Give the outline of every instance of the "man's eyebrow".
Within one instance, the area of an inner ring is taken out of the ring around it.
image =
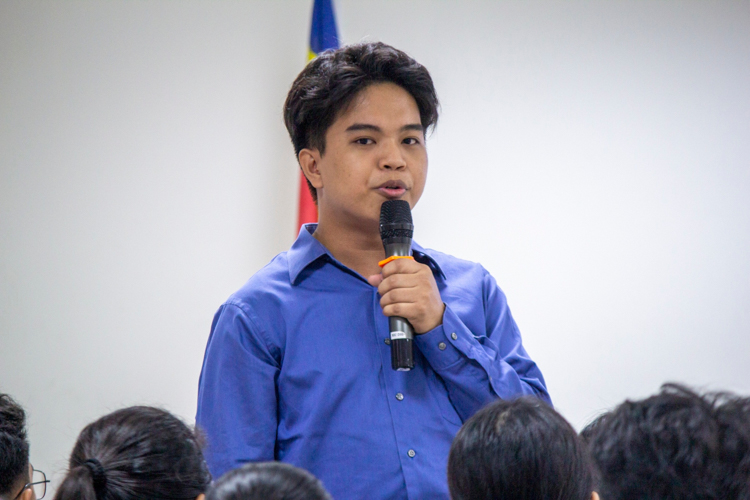
[[[362,123],[356,123],[346,128],[346,132],[354,131],[369,130],[376,132],[382,132],[381,128],[375,125]]]
[[[420,132],[424,132],[424,127],[420,124],[409,124],[404,126],[400,129],[403,131],[411,130]]]
[[[347,132],[355,131],[368,130],[379,133],[383,131],[381,128],[375,125],[363,123],[355,123],[346,128]],[[417,123],[413,124],[408,124],[401,127],[401,132],[411,130],[420,132],[424,132],[424,127],[420,124]]]

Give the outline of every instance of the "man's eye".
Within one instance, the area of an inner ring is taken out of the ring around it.
[[[372,139],[368,138],[359,138],[354,141],[354,142],[361,145],[367,145],[374,144],[374,142]]]
[[[406,138],[403,142],[408,145],[414,145],[419,144],[419,140],[417,138],[411,137],[410,138]]]

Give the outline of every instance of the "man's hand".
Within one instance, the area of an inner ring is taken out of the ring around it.
[[[380,304],[385,316],[399,316],[408,320],[414,328],[416,334],[422,334],[428,332],[442,323],[445,306],[442,300],[431,270],[427,265],[421,264],[411,259],[395,259],[385,265],[380,274],[369,276],[368,281],[372,286],[376,286],[381,297]]]

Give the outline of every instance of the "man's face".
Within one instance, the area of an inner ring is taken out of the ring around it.
[[[337,219],[340,223],[362,227],[372,226],[376,230],[379,223],[380,208],[383,202],[390,199],[400,199],[408,201],[411,207],[415,206],[423,191],[427,172],[427,158],[424,135],[418,107],[413,97],[401,87],[391,83],[372,84],[357,95],[351,105],[334,122],[326,132],[324,156],[314,149],[319,178],[312,181],[317,190],[321,222],[327,217]]]

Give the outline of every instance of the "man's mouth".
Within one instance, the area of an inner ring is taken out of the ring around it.
[[[388,182],[381,184],[377,189],[381,194],[390,199],[400,198],[407,190],[406,185],[401,181],[388,181]]]

